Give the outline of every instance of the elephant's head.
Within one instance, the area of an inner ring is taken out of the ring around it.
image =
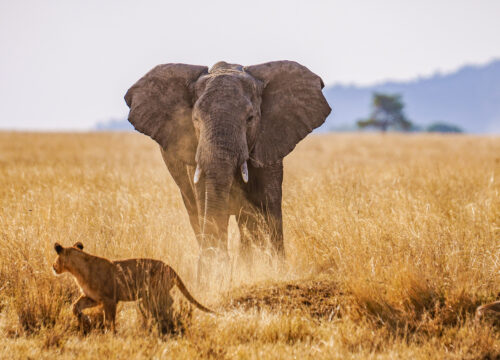
[[[128,90],[125,99],[130,109],[129,120],[137,130],[151,137],[158,142],[165,152],[174,154],[181,161],[195,168],[193,183],[199,193],[205,194],[203,212],[206,238],[212,243],[227,233],[228,213],[227,207],[230,190],[234,181],[247,183],[253,174],[248,172],[248,161],[252,167],[265,167],[280,161],[309,133],[324,122],[331,110],[321,91],[324,85],[319,77],[300,64],[289,61],[276,61],[247,67],[221,62],[213,66],[209,71],[207,67],[182,64],[166,64],[155,67]]]

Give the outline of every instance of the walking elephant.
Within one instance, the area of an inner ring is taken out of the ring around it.
[[[207,265],[213,250],[227,255],[227,231],[229,216],[236,215],[241,238],[240,255],[251,263],[251,242],[258,229],[258,219],[262,219],[269,233],[274,253],[284,258],[282,207],[283,158],[309,133],[324,122],[331,110],[321,91],[324,85],[321,78],[300,64],[290,61],[278,61],[250,66],[244,66],[219,62],[211,68],[184,64],[166,64],[156,66],[133,85],[124,96],[130,110],[128,119],[138,131],[149,136],[158,143],[165,163],[180,191],[193,229],[201,249],[198,270]]]

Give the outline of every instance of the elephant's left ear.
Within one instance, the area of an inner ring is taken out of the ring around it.
[[[251,75],[264,83],[264,89],[262,94],[261,115],[262,123],[252,155],[252,161],[254,165],[259,167],[269,165],[281,159],[293,150],[297,143],[315,128],[321,125],[329,114],[331,109],[321,91],[324,86],[321,78],[302,65],[291,61],[277,61],[252,66],[248,66],[243,69]]]
[[[140,132],[151,137],[166,151],[175,154],[176,158],[186,163],[194,164],[197,142],[192,121],[192,108],[194,103],[192,86],[201,75],[208,73],[208,68],[204,66],[171,63],[156,66],[133,85],[126,93],[125,100],[130,109],[128,120]]]

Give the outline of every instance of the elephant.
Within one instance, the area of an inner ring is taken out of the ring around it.
[[[324,84],[321,78],[299,63],[291,61],[276,61],[250,66],[244,66],[221,61],[211,67],[173,63],[157,65],[126,91],[125,100],[130,109],[128,119],[135,129],[156,141],[159,145],[164,162],[179,189],[200,248],[198,264],[198,278],[204,266],[209,266],[212,251],[227,255],[229,217],[235,214],[240,234],[239,256],[247,262],[252,262],[252,242],[264,224],[274,257],[285,260],[282,213],[283,160],[307,134],[324,122],[332,110],[321,92]]]

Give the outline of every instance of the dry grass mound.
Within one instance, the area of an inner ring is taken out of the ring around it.
[[[300,280],[289,282],[268,282],[244,286],[234,289],[225,295],[221,308],[228,310],[232,310],[239,309],[245,311],[253,310],[276,313],[284,315],[306,314],[314,319],[333,321],[333,319],[341,316],[341,306],[340,301],[344,300],[346,296],[339,289],[339,285],[334,281],[327,279],[311,279],[307,280]]]

